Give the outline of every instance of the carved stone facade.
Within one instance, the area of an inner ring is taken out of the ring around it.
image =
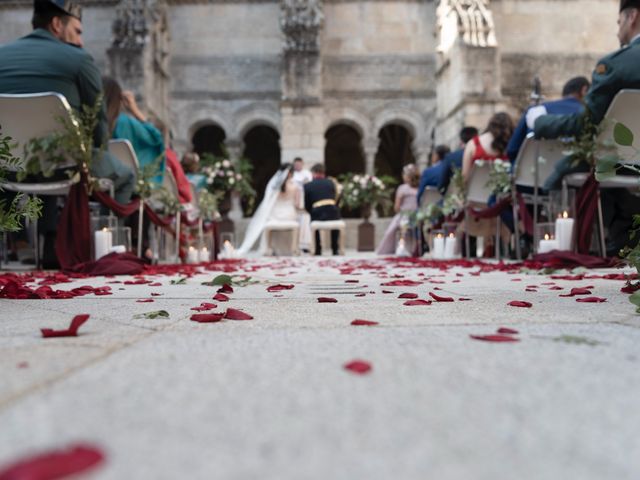
[[[334,125],[348,125],[359,133],[368,171],[372,171],[380,143],[380,130],[388,124],[400,125],[410,133],[414,157],[424,165],[431,145],[431,131],[435,129],[435,143],[449,143],[453,148],[459,127],[469,123],[482,129],[491,113],[504,108],[515,116],[526,106],[532,77],[540,75],[546,98],[557,97],[565,80],[576,75],[588,75],[599,57],[616,48],[617,0],[107,0],[84,0],[85,47],[93,54],[102,70],[117,76],[124,86],[138,92],[149,110],[171,126],[174,147],[183,152],[191,148],[194,133],[204,125],[216,125],[224,130],[227,146],[242,153],[245,136],[254,126],[267,125],[279,133],[283,162],[301,154],[309,164],[324,159],[327,131]],[[29,32],[32,0],[9,0],[0,2],[0,44]]]

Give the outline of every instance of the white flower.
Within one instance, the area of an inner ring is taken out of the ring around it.
[[[210,176],[208,179],[207,177],[206,183],[210,185],[213,183],[213,180]]]
[[[222,161],[222,166],[227,168],[231,166],[231,165],[230,161],[225,159],[225,160]]]
[[[236,180],[240,181],[243,178],[241,174],[237,174],[236,176]]]
[[[353,178],[353,180],[357,182],[360,181],[360,175],[355,175]]]
[[[229,170],[227,172],[227,176],[229,177],[233,177],[234,175],[233,171]]]
[[[235,179],[233,178],[229,178],[228,182],[231,186],[232,185],[235,183]]]
[[[354,189],[352,192],[353,197],[354,196],[357,196],[359,192],[359,190],[358,189]]]

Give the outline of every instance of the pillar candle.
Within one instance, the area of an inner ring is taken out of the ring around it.
[[[199,261],[199,253],[197,249],[193,247],[189,247],[187,259],[188,264],[189,263],[198,263]]]
[[[455,258],[455,254],[456,238],[452,232],[445,240],[444,249],[444,259],[451,259]]]
[[[444,257],[445,245],[444,247],[445,241],[443,234],[437,234],[433,240],[433,244],[432,259],[443,259]]]
[[[94,233],[94,246],[95,258],[96,260],[106,255],[110,252],[112,245],[112,232],[108,228],[104,228],[101,230],[99,230]]]
[[[210,260],[210,256],[207,247],[203,247],[199,252],[199,261],[202,262],[209,262]]]
[[[558,241],[552,238],[546,233],[544,239],[540,240],[537,253],[546,253],[558,249]]]
[[[572,218],[568,218],[568,212],[564,211],[562,215],[557,218],[555,222],[555,235],[558,245],[558,250],[564,251],[571,250],[571,246],[573,233],[574,219]]]

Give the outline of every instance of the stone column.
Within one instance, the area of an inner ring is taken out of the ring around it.
[[[380,140],[377,136],[372,138],[369,138],[364,140],[363,144],[365,155],[365,173],[371,175],[375,174],[375,157],[377,153],[379,146]]]
[[[281,28],[284,35],[283,53],[281,114],[282,120],[282,162],[290,162],[297,156],[302,157],[307,165],[324,162],[324,121],[322,105],[322,65],[320,51],[319,36],[323,19],[322,2],[318,0],[281,0]]]
[[[244,142],[242,139],[232,138],[228,138],[224,140],[224,145],[229,155],[230,159],[236,159],[240,158],[243,152],[244,148]]]

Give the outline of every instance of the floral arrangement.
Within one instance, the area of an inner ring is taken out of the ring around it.
[[[497,159],[490,162],[489,180],[486,185],[495,196],[499,197],[508,194],[511,190],[511,163],[508,161]],[[484,163],[484,160],[476,160],[476,164],[481,167]]]
[[[208,190],[215,195],[216,194],[231,192],[237,192],[244,196],[251,196],[255,195],[255,191],[251,185],[251,165],[248,160],[241,158],[235,161],[230,160],[226,158],[218,158],[210,154],[203,154],[201,161],[202,167],[201,173],[205,176]]]
[[[201,216],[204,220],[208,221],[217,220],[220,216],[218,209],[219,196],[212,193],[205,189],[198,190],[198,204]]]
[[[345,206],[353,209],[365,206],[369,206],[373,207],[378,205],[387,210],[392,204],[391,198],[392,192],[391,186],[396,183],[395,179],[386,176],[380,177],[372,175],[350,173],[341,176],[340,179],[343,189],[340,201],[341,206]]]

